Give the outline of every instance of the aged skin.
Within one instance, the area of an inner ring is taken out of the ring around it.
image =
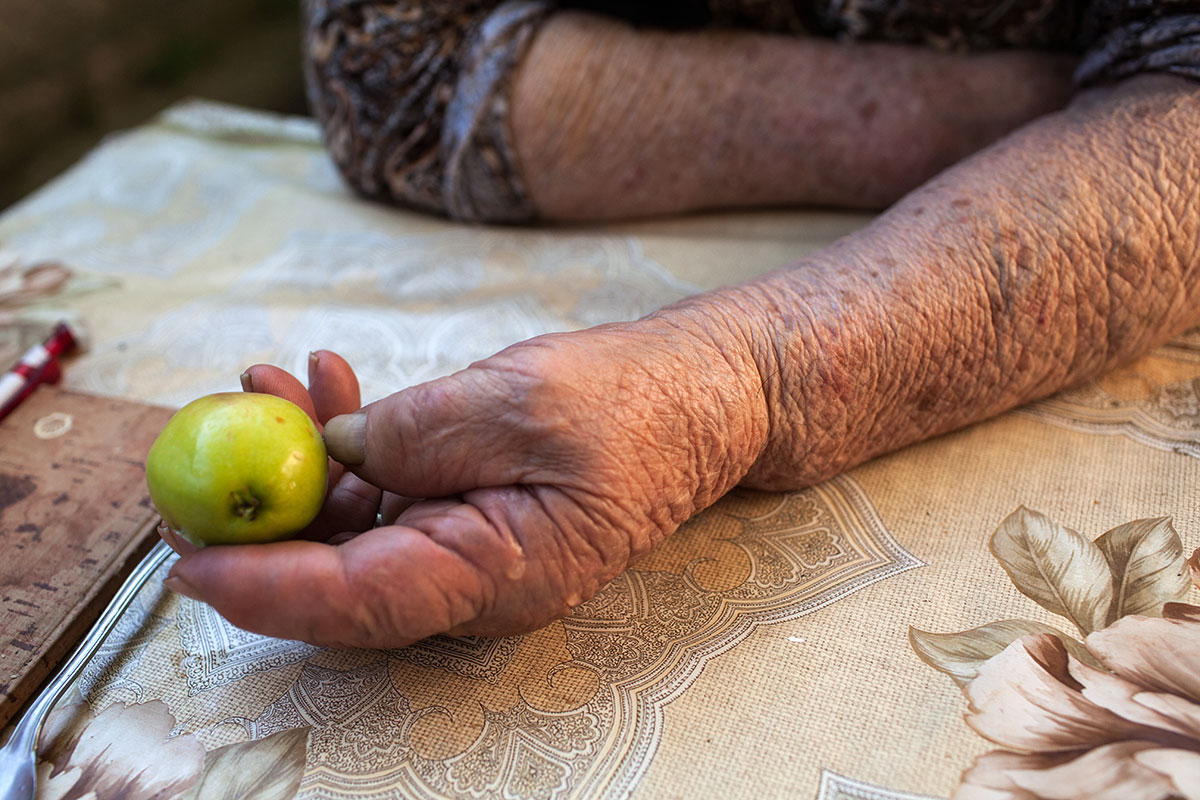
[[[1071,56],[1005,49],[968,55],[890,44],[855,44],[733,32],[657,32],[590,15],[564,13],[553,16],[533,43],[514,84],[512,124],[521,175],[540,217],[555,219],[594,219],[669,214],[704,208],[806,204],[876,209],[885,207],[942,170],[1038,116],[1064,107],[1071,97]]]
[[[1200,126],[1200,90],[1177,78],[1145,77],[1088,93],[962,162],[913,192],[866,228],[813,257],[754,281],[697,296],[638,321],[525,341],[449,377],[403,390],[358,412],[358,390],[348,364],[321,352],[310,369],[309,389],[273,366],[249,370],[250,388],[286,396],[324,422],[331,454],[345,465],[309,538],[342,542],[300,541],[257,546],[209,548],[178,561],[168,585],[209,602],[236,625],[262,633],[323,643],[392,648],[438,632],[496,634],[528,630],[564,614],[735,484],[784,490],[811,484],[888,450],[980,420],[1125,361],[1200,319],[1200,217],[1192,206],[1200,193],[1200,165],[1193,137]],[[388,525],[348,538],[372,518],[382,490]]]
[[[868,229],[831,247],[810,263],[724,293],[760,323],[751,335],[773,419],[768,445],[746,478],[752,485],[780,488],[794,483],[798,468],[805,482],[825,478],[876,454],[973,422],[1082,380],[1132,358],[1200,320],[1200,217],[1194,206],[1200,191],[1200,159],[1192,132],[1200,121],[1200,86],[1176,78],[1148,76],[1084,94],[1069,109],[1033,124],[944,174],[903,200]]]

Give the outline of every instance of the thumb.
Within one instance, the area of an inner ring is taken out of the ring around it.
[[[328,419],[323,434],[329,455],[365,480],[388,491],[412,497],[443,497],[483,487],[520,483],[530,479],[530,429],[525,415],[514,406],[513,394],[492,374],[469,368],[460,373],[405,389],[368,405],[354,413]]]

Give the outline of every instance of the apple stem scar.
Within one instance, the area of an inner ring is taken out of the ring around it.
[[[232,499],[235,513],[246,520],[251,521],[256,518],[261,502],[258,498],[251,494],[249,490],[244,489],[231,492],[230,495]]]

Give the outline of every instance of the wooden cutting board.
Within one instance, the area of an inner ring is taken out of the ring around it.
[[[89,629],[126,576],[153,544],[158,519],[147,494],[144,476],[144,456],[173,410],[42,386],[0,424],[0,728],[8,722]]]

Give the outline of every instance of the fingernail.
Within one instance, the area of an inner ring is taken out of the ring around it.
[[[308,376],[310,385],[315,374],[317,373],[319,361],[319,354],[315,351],[310,351],[308,363]]]
[[[162,539],[179,555],[186,555],[198,551],[200,548],[178,534],[165,523],[162,523],[157,526],[157,532]]]
[[[366,431],[367,415],[363,412],[356,412],[351,414],[335,416],[325,423],[323,436],[328,453],[335,460],[345,465],[354,466],[364,464],[366,457]]]
[[[163,586],[169,590],[194,600],[200,600],[199,592],[190,584],[180,577],[171,575],[163,580]]]
[[[253,378],[249,372],[245,372],[240,375],[239,379],[244,392],[253,392]]]

